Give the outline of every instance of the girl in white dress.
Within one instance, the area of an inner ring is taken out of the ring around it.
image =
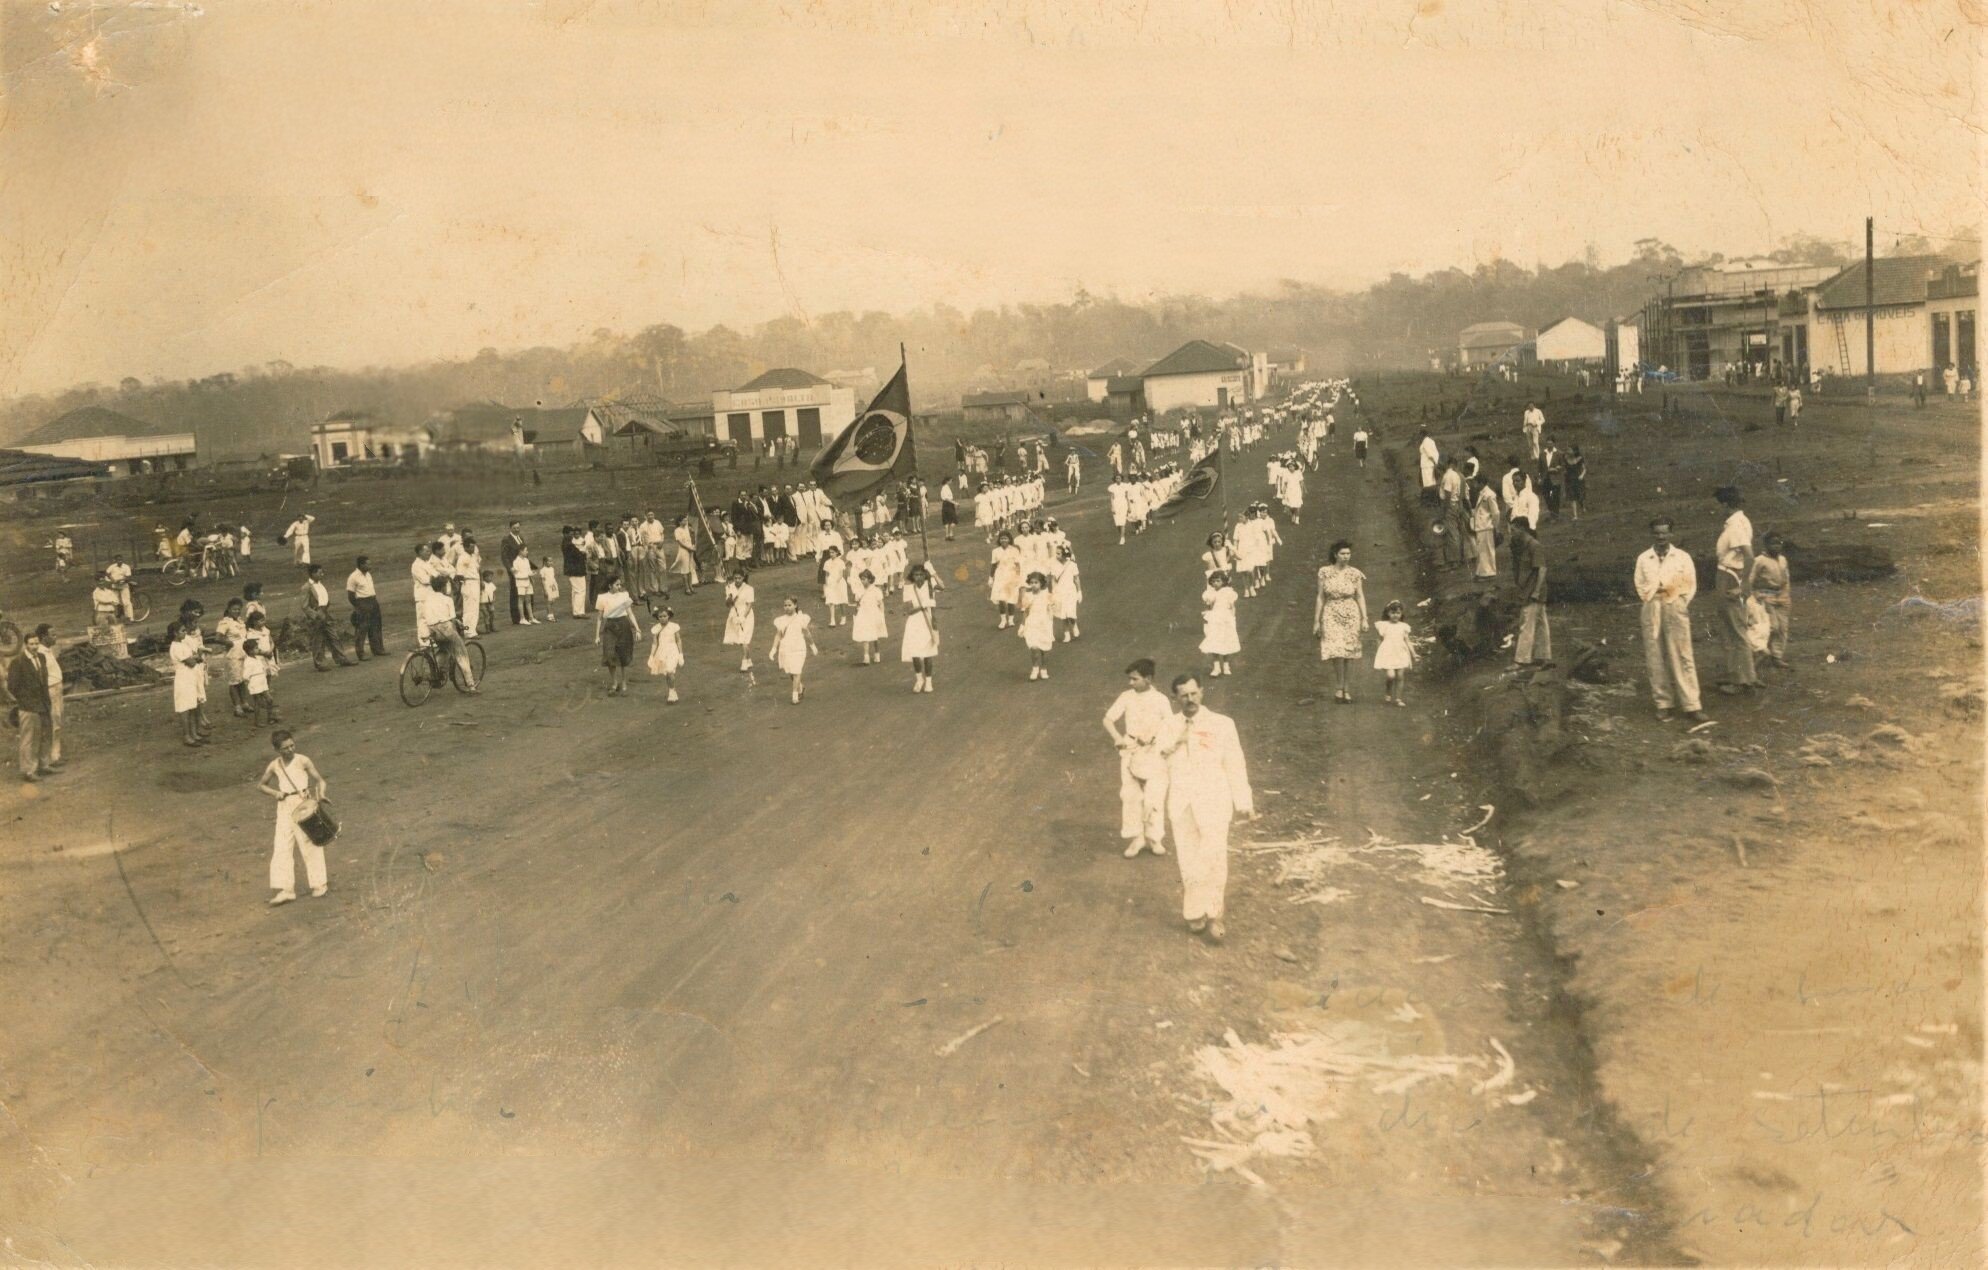
[[[653,644],[646,664],[650,675],[665,678],[668,688],[666,703],[677,703],[679,699],[675,678],[685,663],[681,629],[674,619],[671,608],[651,606],[653,629]]]
[[[790,675],[791,691],[790,702],[797,705],[801,702],[804,691],[803,674],[807,658],[812,653],[818,652],[813,638],[810,615],[800,612],[796,601],[790,597],[783,602],[782,613],[773,619],[775,633],[769,655],[781,672]]]
[[[1205,607],[1203,618],[1203,635],[1199,650],[1212,658],[1211,678],[1233,674],[1229,659],[1240,651],[1236,614],[1238,598],[1226,572],[1217,571],[1209,577],[1201,599]]]
[[[825,552],[821,568],[823,580],[823,598],[829,614],[829,627],[833,628],[841,625],[841,609],[850,603],[848,563],[843,557],[839,549],[831,546]]]
[[[733,572],[725,587],[727,607],[722,644],[739,646],[741,650],[740,672],[751,672],[750,644],[755,630],[754,600],[756,595],[744,570]]]
[[[205,675],[204,644],[196,621],[186,619],[169,626],[170,641],[169,657],[173,666],[173,710],[183,726],[183,744],[190,747],[207,744],[209,740],[199,727],[199,712]]]
[[[1413,667],[1415,658],[1410,636],[1411,628],[1404,620],[1405,608],[1401,601],[1392,601],[1385,607],[1382,618],[1373,625],[1379,640],[1373,665],[1386,676],[1386,700],[1401,707],[1406,705],[1404,692],[1406,672]]]
[[[1019,596],[1020,620],[1018,633],[1029,650],[1031,662],[1030,681],[1049,679],[1047,657],[1055,642],[1054,618],[1048,578],[1040,572],[1030,573]]]
[[[1015,625],[1023,576],[1021,555],[1015,546],[1013,536],[1005,529],[997,535],[990,565],[990,598],[998,613],[997,629],[1005,629]]]
[[[922,563],[910,567],[901,597],[906,613],[900,660],[911,663],[914,671],[913,692],[933,693],[933,676],[939,644],[936,626],[935,581],[926,565]]]
[[[216,634],[228,642],[223,664],[223,679],[228,691],[231,713],[236,717],[249,717],[252,713],[248,703],[243,670],[244,656],[243,643],[247,636],[247,629],[242,617],[243,607],[242,600],[231,598],[226,603],[223,617],[216,623]]]
[[[1207,548],[1200,557],[1204,567],[1204,580],[1210,580],[1217,574],[1227,575],[1235,566],[1235,558],[1226,536],[1219,530],[1208,535]]]
[[[1125,545],[1129,509],[1130,487],[1122,478],[1115,476],[1108,488],[1108,494],[1111,518],[1118,531],[1120,545]]]
[[[1052,587],[1052,605],[1054,618],[1063,624],[1062,642],[1070,642],[1080,636],[1077,621],[1082,595],[1080,573],[1071,548],[1066,545],[1059,548]]]
[[[851,638],[862,650],[862,665],[881,663],[880,642],[888,638],[884,604],[884,590],[877,582],[874,574],[866,569],[859,576],[854,596],[855,609],[851,627]]]

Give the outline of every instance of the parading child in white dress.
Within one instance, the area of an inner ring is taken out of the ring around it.
[[[999,616],[996,629],[1006,629],[1015,624],[1023,577],[1022,558],[1011,534],[1004,530],[997,534],[995,547],[990,559],[990,599],[996,608]]]
[[[849,565],[838,548],[831,546],[825,550],[821,567],[824,602],[827,608],[829,617],[828,626],[832,628],[841,626],[841,609],[850,604]]]
[[[651,606],[651,612],[653,625],[652,646],[646,665],[650,675],[664,677],[668,686],[666,704],[680,701],[675,680],[685,661],[681,628],[675,621],[671,608]]]
[[[1374,659],[1374,668],[1386,674],[1386,701],[1399,706],[1406,706],[1404,691],[1406,672],[1414,666],[1415,656],[1410,638],[1411,628],[1404,620],[1405,608],[1401,601],[1392,601],[1385,607],[1382,618],[1373,625],[1379,640]]]
[[[866,569],[859,575],[854,593],[855,609],[851,625],[851,638],[862,650],[862,666],[882,662],[880,643],[888,638],[887,624],[884,607],[885,591],[871,571]]]
[[[1072,549],[1066,544],[1057,548],[1058,561],[1054,567],[1051,595],[1053,616],[1062,626],[1062,642],[1071,642],[1080,636],[1077,619],[1082,598],[1081,577]]]
[[[1201,598],[1204,605],[1203,630],[1200,651],[1212,657],[1211,678],[1233,674],[1229,659],[1240,651],[1236,612],[1239,597],[1231,585],[1228,573],[1218,570],[1210,576]]]
[[[743,570],[734,573],[725,586],[727,609],[722,641],[726,645],[737,645],[741,650],[740,672],[749,672],[752,668],[750,645],[755,629],[754,601],[755,593]]]
[[[1020,619],[1018,631],[1030,653],[1030,681],[1049,679],[1047,657],[1055,642],[1055,630],[1049,580],[1042,572],[1029,573],[1019,596]]]
[[[914,671],[913,693],[934,691],[932,678],[939,647],[936,619],[935,593],[938,585],[925,563],[910,566],[901,597],[906,612],[901,649],[901,660],[911,663]]]
[[[790,676],[792,704],[799,705],[804,694],[803,674],[808,655],[818,652],[813,638],[810,615],[800,612],[796,601],[790,597],[783,602],[782,613],[773,619],[774,638],[768,654],[782,672]]]

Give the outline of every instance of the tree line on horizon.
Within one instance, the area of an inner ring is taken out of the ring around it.
[[[1155,360],[1191,338],[1230,341],[1255,350],[1303,347],[1318,374],[1417,366],[1453,352],[1458,332],[1477,321],[1509,320],[1536,329],[1571,315],[1597,324],[1638,310],[1655,288],[1651,278],[1687,265],[1679,250],[1658,239],[1643,239],[1625,262],[1603,267],[1592,248],[1583,260],[1529,268],[1504,260],[1410,276],[1399,272],[1361,291],[1342,291],[1287,279],[1269,291],[1216,299],[1186,294],[1133,303],[1083,291],[1060,303],[1024,303],[966,313],[942,303],[905,314],[834,312],[807,322],[783,315],[744,332],[720,324],[695,335],[663,322],[626,335],[603,328],[570,348],[483,349],[474,356],[399,367],[300,367],[279,361],[193,379],[81,384],[58,393],[21,396],[0,405],[0,443],[16,443],[42,425],[80,407],[104,407],[166,430],[197,432],[203,459],[307,451],[311,424],[340,411],[364,411],[401,426],[414,426],[459,406],[489,400],[513,407],[560,407],[591,397],[707,398],[713,390],[737,387],[768,368],[793,365],[816,373],[874,368],[882,380],[895,368],[899,343],[910,349],[914,403],[919,410],[948,409],[965,391],[1018,386],[1016,364],[1038,358],[1057,372],[1080,372],[1116,358]],[[1800,235],[1785,241],[1770,258],[1789,264],[1847,264],[1850,255],[1838,244]],[[1932,249],[1908,240],[1895,251]],[[1715,255],[1689,264],[1719,263]]]

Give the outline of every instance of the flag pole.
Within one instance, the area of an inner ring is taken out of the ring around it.
[[[921,544],[922,562],[929,565],[930,556],[926,522],[930,499],[921,476],[919,496],[919,528]],[[900,342],[901,371],[905,377],[906,399],[909,407],[908,358],[905,345]],[[915,444],[913,432],[912,416],[908,413],[906,423],[907,440]]]

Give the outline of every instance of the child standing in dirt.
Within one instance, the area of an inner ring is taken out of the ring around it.
[[[1777,532],[1765,536],[1763,552],[1754,561],[1750,584],[1752,592],[1760,599],[1768,615],[1770,631],[1766,654],[1771,664],[1784,669],[1790,668],[1785,656],[1789,632],[1790,604],[1789,572],[1785,554],[1785,539]]]
[[[1353,443],[1354,455],[1360,467],[1364,468],[1366,460],[1369,438],[1369,434],[1366,427],[1363,423],[1356,430],[1353,435]]]
[[[1411,628],[1404,620],[1405,606],[1398,600],[1387,603],[1381,619],[1373,625],[1379,640],[1373,665],[1375,669],[1384,673],[1386,680],[1385,702],[1405,706],[1405,674],[1414,664],[1414,651],[1410,640]]]
[[[248,701],[253,710],[254,725],[260,729],[280,720],[270,689],[270,681],[278,671],[274,659],[264,655],[267,650],[264,642],[254,637],[243,640],[242,675]]]
[[[538,571],[540,586],[546,600],[546,621],[556,620],[558,616],[556,601],[558,597],[558,574],[550,555],[543,555],[540,560]]]

